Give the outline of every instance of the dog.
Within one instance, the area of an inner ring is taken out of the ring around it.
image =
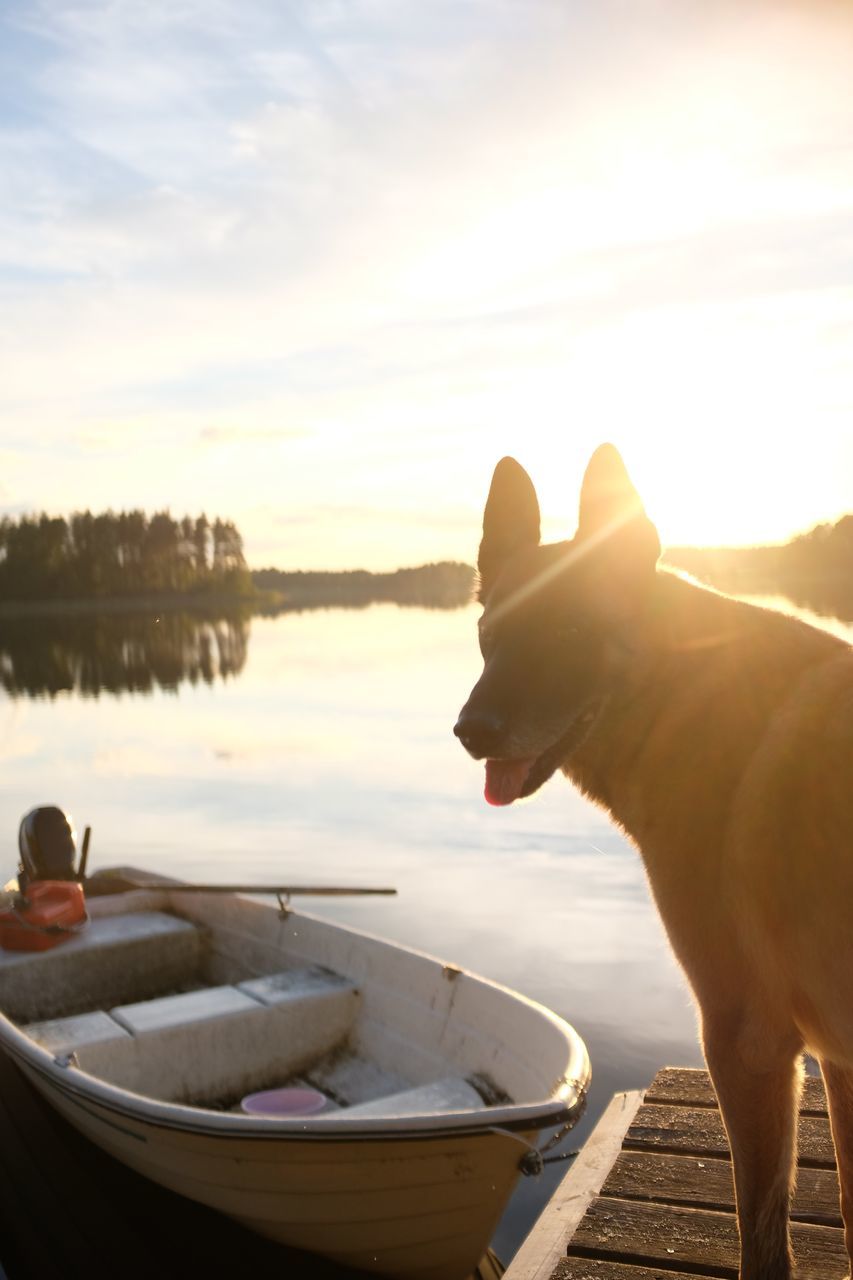
[[[493,805],[507,805],[538,790],[558,769],[607,812],[639,848],[667,935],[696,997],[704,1053],[721,1108],[732,1154],[741,1247],[740,1280],[789,1280],[793,1269],[788,1216],[796,1162],[796,1125],[804,1049],[818,1057],[824,1078],[836,1151],[848,1252],[853,1258],[853,650],[844,641],[796,619],[730,598],[658,565],[660,541],[615,447],[603,444],[593,455],[582,482],[577,535],[570,541],[541,545],[538,501],[532,482],[514,458],[504,458],[496,467],[485,510],[478,558],[482,671],[453,730],[473,759],[485,761],[485,797]]]

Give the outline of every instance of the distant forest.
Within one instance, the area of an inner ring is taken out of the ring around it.
[[[334,572],[290,572],[269,568],[251,572],[246,565],[241,534],[232,521],[204,516],[175,518],[168,511],[148,515],[139,509],[128,512],[77,512],[66,518],[43,514],[0,519],[0,602],[25,605],[112,600],[128,602],[173,596],[176,605],[196,598],[201,602],[214,596],[238,600],[257,610],[271,611],[340,605],[361,606],[377,601],[445,608],[467,603],[473,592],[473,569],[461,563],[441,563],[387,573],[371,573],[361,570]]]
[[[183,594],[221,592],[236,594],[251,591],[251,581],[245,561],[241,536],[233,522],[204,516],[175,519],[166,511],[149,516],[140,510],[117,513],[76,512],[67,518],[39,515],[0,519],[0,599],[17,600],[95,598],[149,594]]]
[[[174,597],[175,603],[224,597],[254,611],[275,612],[282,610],[337,606],[360,607],[382,601],[439,608],[455,608],[472,600],[476,576],[471,566],[458,562],[443,562],[389,572],[248,570],[241,535],[232,521],[203,516],[175,518],[165,511],[150,516],[136,509],[130,512],[76,513],[66,518],[38,515],[0,519],[0,601],[14,610],[17,602],[34,609],[60,607],[62,602],[116,599],[125,608],[141,607],[147,597]],[[663,561],[725,589],[747,592],[779,591],[816,608],[826,599],[843,599],[853,611],[853,513],[832,524],[822,524],[782,545],[733,548],[668,548]]]
[[[701,548],[679,547],[667,549],[664,558],[667,563],[684,569],[696,576],[714,582],[731,586],[760,584],[780,588],[807,583],[853,583],[853,514],[848,514],[833,524],[821,524],[783,544],[750,547],[720,548]]]
[[[332,572],[291,572],[270,568],[252,571],[252,582],[263,593],[272,593],[278,608],[305,608],[335,606],[358,606],[382,601],[437,608],[454,608],[467,603],[473,598],[474,572],[471,566],[457,562],[442,562],[413,568],[403,568],[389,573],[373,573],[363,570]]]

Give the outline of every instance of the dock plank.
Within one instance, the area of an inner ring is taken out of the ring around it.
[[[551,1280],[714,1280],[710,1273],[697,1271],[685,1272],[631,1265],[609,1259],[591,1259],[576,1257],[568,1257],[561,1260],[554,1271]]]
[[[708,1275],[736,1279],[738,1270],[738,1234],[735,1215],[652,1203],[639,1203],[601,1196],[592,1203],[568,1246],[569,1256],[596,1257],[604,1255],[617,1261],[674,1270],[692,1270],[697,1262]],[[813,1280],[838,1280],[847,1263],[843,1231],[831,1227],[797,1223],[792,1226],[793,1245],[801,1274]]]
[[[647,1102],[641,1107],[628,1131],[625,1142],[627,1149],[653,1149],[674,1154],[683,1153],[703,1154],[725,1158],[729,1153],[728,1143],[719,1111],[703,1107],[674,1106]],[[800,1117],[798,1129],[799,1162],[814,1167],[835,1168],[835,1159],[828,1117],[806,1115]]]
[[[651,1200],[680,1206],[734,1212],[735,1202],[731,1162],[724,1159],[623,1150],[619,1155],[602,1187],[602,1195],[637,1200]],[[838,1178],[834,1169],[801,1168],[798,1172],[797,1185],[792,1207],[792,1220],[841,1227]]]
[[[669,1067],[659,1070],[645,1094],[645,1101],[651,1103],[716,1108],[718,1104],[715,1092],[707,1071],[696,1068],[674,1068]],[[827,1116],[827,1104],[824,1086],[821,1078],[807,1075],[804,1079],[800,1108],[801,1115]]]

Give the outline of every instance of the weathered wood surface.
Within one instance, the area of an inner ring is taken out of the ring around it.
[[[690,1270],[694,1263],[700,1264],[708,1274],[736,1278],[738,1267],[738,1237],[735,1216],[729,1213],[690,1209],[662,1204],[622,1201],[601,1196],[593,1202],[571,1241],[571,1254],[597,1256],[604,1252],[623,1261],[637,1258],[647,1265]],[[838,1229],[807,1224],[795,1224],[792,1229],[793,1246],[801,1274],[812,1280],[839,1280],[844,1273],[847,1256],[844,1248],[843,1233]]]
[[[728,1143],[719,1110],[681,1106],[664,1106],[646,1103],[639,1111],[626,1136],[625,1145],[627,1149],[656,1150],[673,1153],[700,1153],[725,1158],[729,1155]],[[814,1167],[833,1168],[835,1162],[828,1117],[802,1116],[799,1123],[799,1162]]]
[[[687,1273],[654,1267],[636,1266],[609,1259],[591,1259],[575,1257],[568,1257],[561,1260],[552,1275],[552,1280],[712,1280],[708,1273],[693,1271]]]
[[[622,1150],[602,1187],[602,1195],[624,1199],[655,1200],[680,1206],[734,1211],[734,1188],[730,1160],[709,1157],[663,1155],[653,1152]],[[800,1168],[798,1175],[797,1187],[792,1208],[791,1219],[841,1227],[838,1178],[834,1169]]]
[[[685,1280],[689,1277],[737,1278],[738,1240],[731,1166],[727,1142],[712,1086],[706,1072],[689,1069],[666,1069],[657,1075],[626,1132],[623,1145],[600,1189],[567,1244],[567,1255],[557,1262],[551,1280]],[[846,1272],[847,1261],[840,1216],[837,1178],[822,1081],[810,1076],[804,1084],[799,1125],[800,1160],[797,1188],[792,1208],[792,1236],[799,1274],[811,1280],[839,1280]],[[512,1280],[534,1280],[522,1273]]]
[[[693,1107],[717,1107],[717,1099],[707,1071],[691,1068],[666,1068],[658,1073],[645,1093],[645,1102],[666,1105],[683,1105]],[[805,1076],[800,1106],[801,1115],[827,1115],[827,1107],[825,1091],[821,1077]]]

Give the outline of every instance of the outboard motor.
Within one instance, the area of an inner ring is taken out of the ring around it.
[[[18,881],[20,890],[24,891],[30,882],[43,880],[62,881],[75,880],[79,878],[75,868],[76,858],[75,832],[71,820],[59,807],[51,805],[37,807],[29,811],[21,821],[18,838],[20,859]]]
[[[90,830],[86,828],[80,865],[75,870],[76,850],[74,829],[69,817],[56,806],[42,806],[29,811],[22,820],[19,831],[20,861],[17,892],[6,909],[0,911],[0,947],[10,950],[27,951],[46,950],[71,937],[85,927],[88,920],[82,883],[84,876]]]

